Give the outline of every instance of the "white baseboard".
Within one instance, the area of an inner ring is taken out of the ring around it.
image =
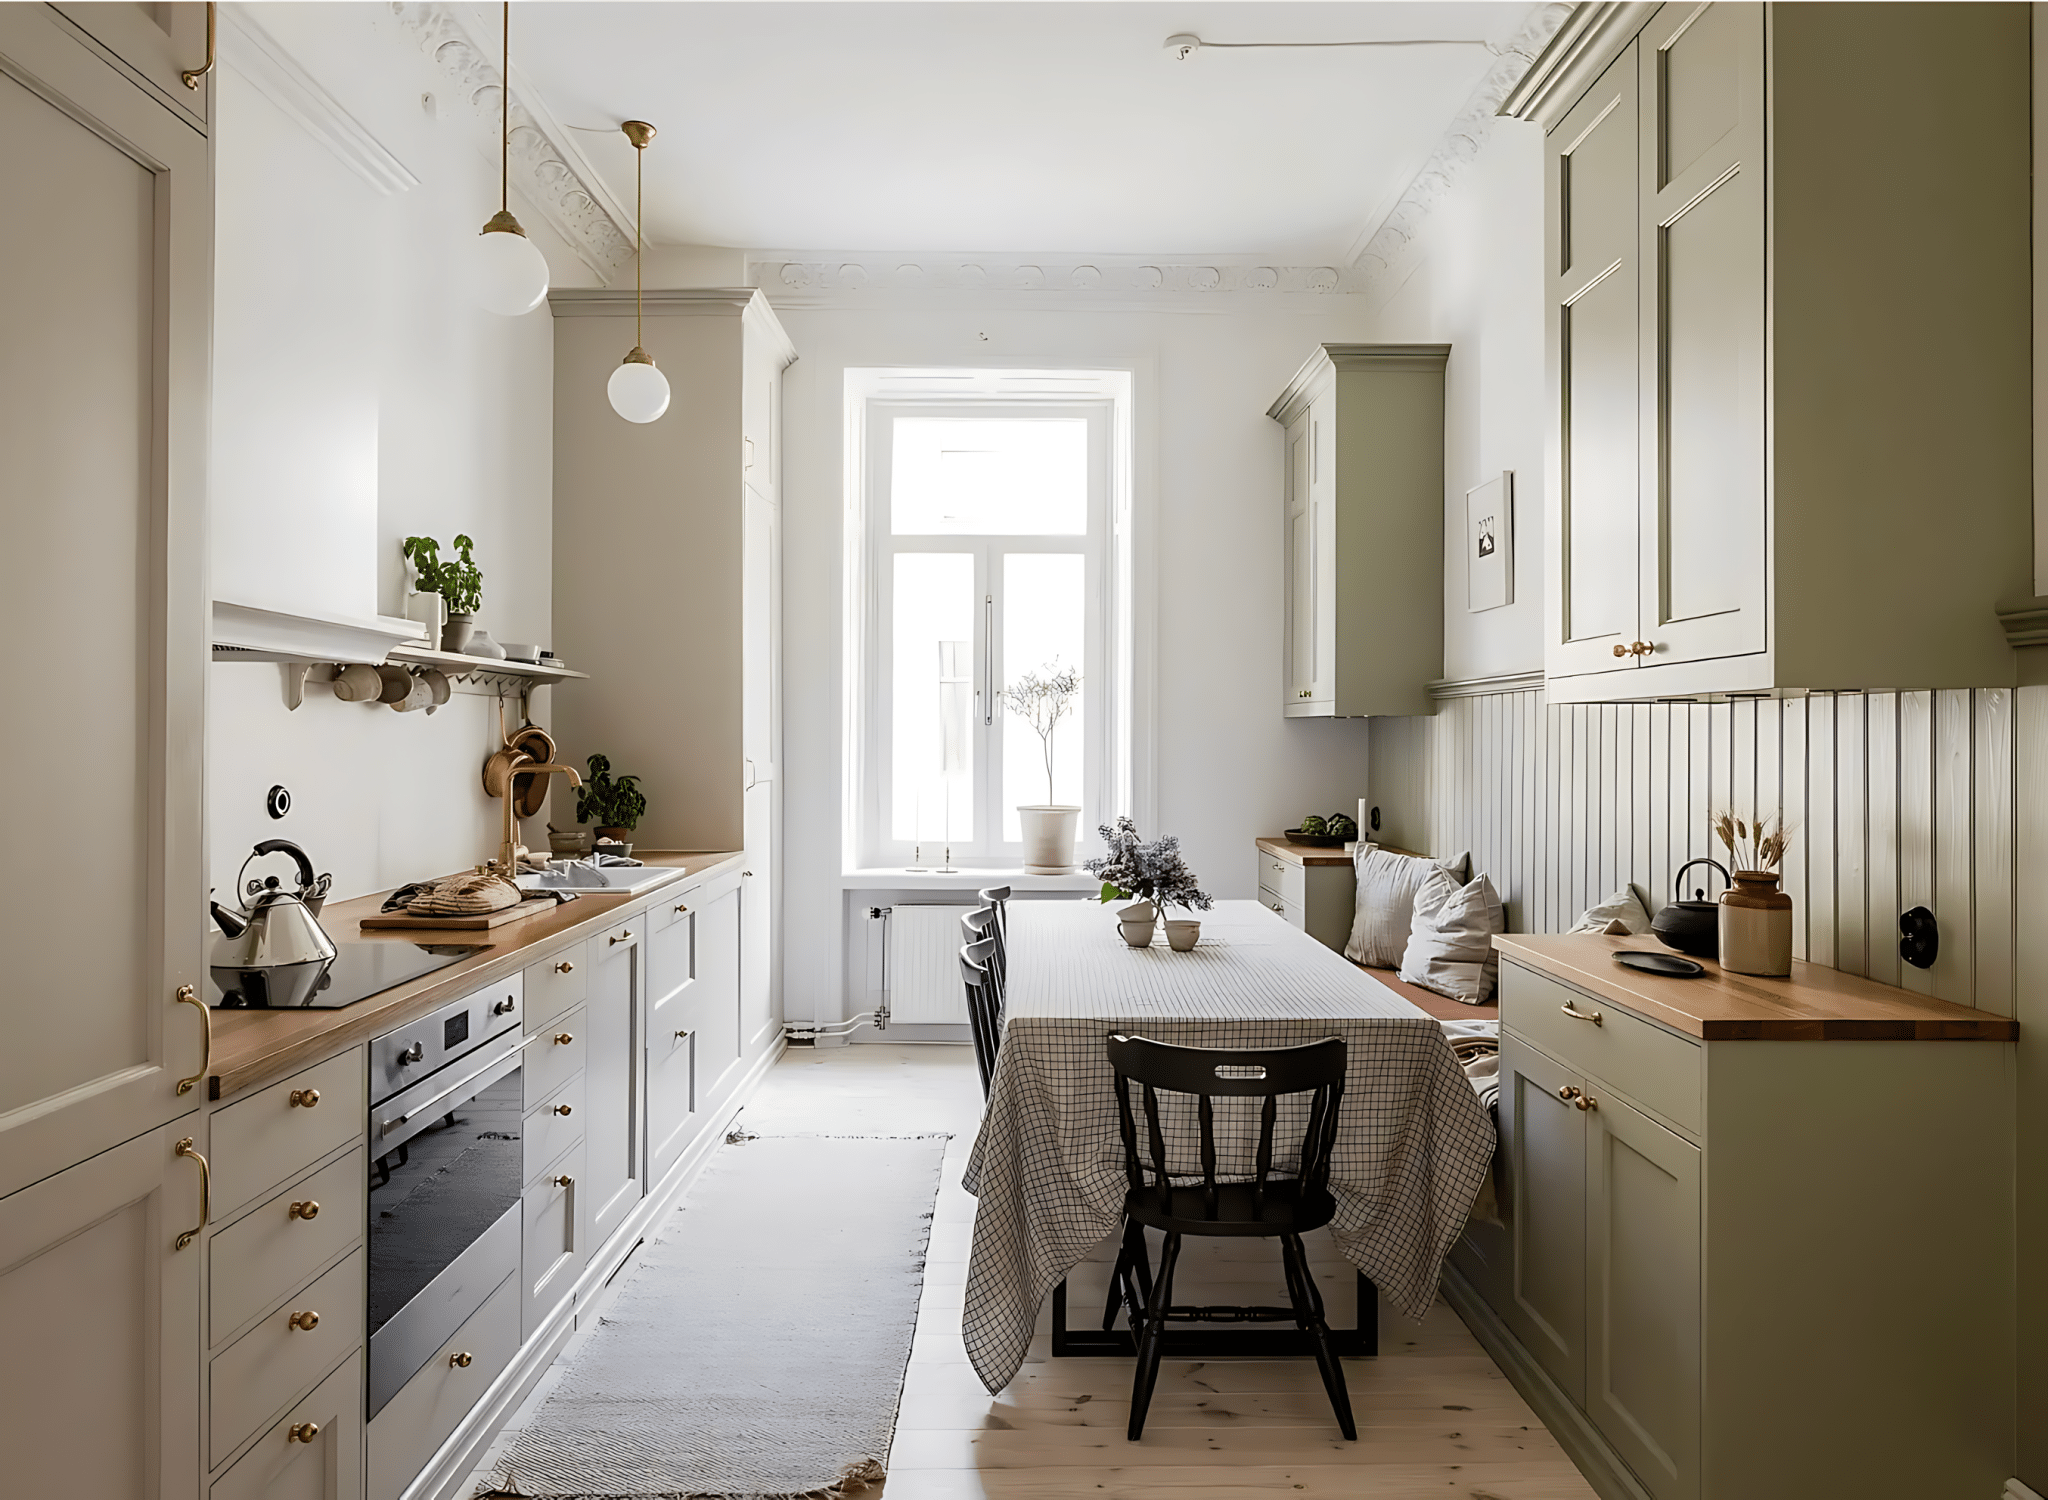
[[[2048,1500],[2040,1493],[2016,1477],[2007,1480],[2003,1493],[2003,1500]]]

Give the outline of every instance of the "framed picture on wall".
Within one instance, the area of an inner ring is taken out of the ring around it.
[[[1513,542],[1513,471],[1509,471],[1467,492],[1464,530],[1469,612],[1479,612],[1513,603],[1514,591]]]

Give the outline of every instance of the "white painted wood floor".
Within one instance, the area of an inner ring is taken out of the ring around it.
[[[987,1394],[967,1363],[958,1333],[975,1202],[959,1185],[982,1110],[970,1048],[876,1044],[790,1052],[741,1115],[739,1125],[760,1134],[952,1132],[935,1219],[920,1315],[885,1485],[886,1500],[1041,1500],[1069,1496],[1109,1500],[1249,1500],[1253,1497],[1336,1496],[1402,1500],[1596,1500],[1592,1490],[1454,1313],[1440,1301],[1420,1327],[1381,1306],[1381,1357],[1344,1362],[1360,1440],[1342,1440],[1311,1360],[1181,1362],[1164,1364],[1142,1441],[1125,1439],[1132,1361],[1052,1358],[1042,1331],[1017,1379],[998,1396]],[[1267,1243],[1210,1241],[1203,1255],[1188,1241],[1176,1300],[1284,1301],[1277,1251]],[[1328,1243],[1310,1240],[1334,1323],[1351,1321],[1353,1277]],[[1107,1263],[1072,1277],[1073,1321],[1100,1314]]]

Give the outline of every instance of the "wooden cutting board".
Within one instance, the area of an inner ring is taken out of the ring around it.
[[[402,911],[369,915],[361,918],[360,927],[364,931],[397,929],[454,931],[491,929],[515,920],[555,910],[560,903],[551,898],[529,899],[495,912],[447,916],[417,915]]]

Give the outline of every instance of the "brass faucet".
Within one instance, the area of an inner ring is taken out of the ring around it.
[[[581,777],[573,767],[561,764],[536,762],[524,752],[516,752],[504,768],[500,795],[504,803],[503,832],[499,855],[495,865],[496,873],[517,885],[517,842],[515,781],[519,775],[560,774],[566,776],[571,787],[582,787]]]

